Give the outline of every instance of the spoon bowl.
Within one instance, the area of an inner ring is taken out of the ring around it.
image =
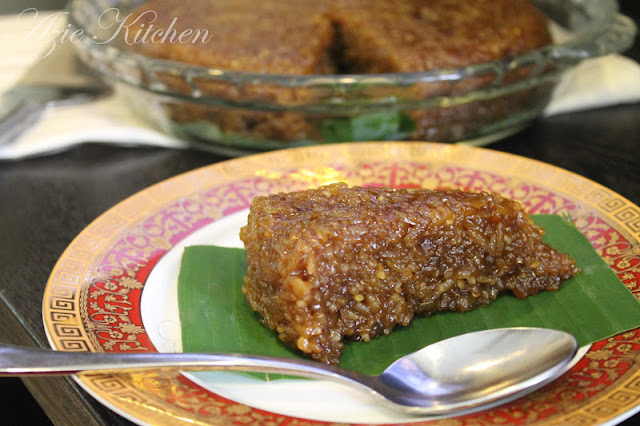
[[[543,386],[564,373],[577,350],[577,342],[573,336],[561,331],[538,328],[502,328],[469,333],[435,343],[395,361],[380,376],[370,376],[309,360],[280,358],[239,354],[153,353],[107,353],[67,352],[27,348],[0,344],[0,376],[51,375],[79,374],[87,372],[133,372],[145,369],[195,371],[207,370],[265,372],[328,379],[358,388],[383,402],[391,408],[412,414],[433,415],[473,411],[514,399]]]
[[[536,328],[507,328],[481,331],[458,336],[435,343],[394,362],[379,376],[379,381],[394,391],[384,390],[385,396],[393,402],[402,405],[407,412],[439,414],[488,404],[495,401],[506,402],[539,388],[553,380],[564,372],[577,351],[577,342],[572,335],[556,330]]]

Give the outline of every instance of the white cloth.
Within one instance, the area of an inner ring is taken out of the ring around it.
[[[19,138],[7,145],[0,145],[0,159],[16,159],[61,151],[71,146],[85,142],[104,142],[118,144],[145,145],[180,148],[190,146],[187,142],[166,134],[152,124],[133,112],[121,95],[117,93],[89,103],[48,109],[33,127],[21,134]],[[28,68],[40,59],[51,47],[51,40],[66,28],[66,15],[60,11],[30,11],[19,15],[8,15],[0,16],[0,54],[3,59],[0,63],[0,92],[10,89]]]
[[[545,115],[551,115],[584,110],[627,103],[640,102],[640,65],[632,59],[619,55],[613,54],[604,57],[587,60],[565,74],[555,90],[551,101],[545,110]]]
[[[0,159],[15,159],[60,151],[82,142],[101,142],[183,148],[190,146],[187,142],[166,134],[130,110],[127,103],[116,94],[91,103],[51,109],[45,112],[41,120],[12,143],[0,147]],[[551,102],[546,109],[545,116],[606,106],[640,101],[640,65],[632,60],[618,55],[610,55],[605,57],[587,60],[565,75],[556,90]],[[16,83],[28,67],[37,61],[44,51],[50,48],[50,41],[58,30],[65,29],[66,21],[61,12],[41,12],[34,14],[0,16],[0,53],[3,59],[0,63],[0,93]]]

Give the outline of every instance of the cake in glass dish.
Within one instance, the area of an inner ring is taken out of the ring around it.
[[[458,68],[514,57],[551,44],[547,17],[527,0],[397,0],[198,0],[191,2],[172,2],[152,0],[139,7],[130,17],[130,33],[142,32],[152,24],[156,30],[174,30],[179,34],[192,29],[207,29],[212,37],[208,40],[200,39],[195,43],[180,43],[164,38],[124,46],[146,57],[173,61],[194,66],[237,72],[295,76],[411,73]],[[213,134],[223,137],[233,135],[238,145],[245,141],[281,141],[270,145],[276,148],[297,142],[329,142],[364,139],[407,139],[441,141],[459,140],[476,133],[481,127],[530,103],[532,99],[549,97],[553,84],[542,85],[519,94],[457,105],[423,108],[362,104],[347,115],[334,115],[330,104],[314,109],[313,113],[297,108],[329,98],[340,98],[341,104],[358,103],[349,92],[337,94],[327,86],[325,94],[319,86],[290,88],[277,84],[253,84],[249,78],[245,84],[193,79],[190,83],[182,75],[158,74],[159,80],[174,91],[192,94],[194,84],[200,96],[220,100],[224,105],[219,106],[194,102],[168,103],[166,109],[173,122],[189,131],[189,124],[209,123]],[[370,85],[365,94],[375,99],[383,98],[390,89],[393,97],[411,102],[471,92],[494,82],[496,75],[489,73],[452,86],[448,81],[419,81],[404,88]],[[503,77],[505,83],[525,79],[532,69],[524,67]]]

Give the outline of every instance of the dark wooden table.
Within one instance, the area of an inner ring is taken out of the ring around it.
[[[50,272],[62,252],[77,234],[102,213],[123,199],[157,182],[195,168],[224,160],[221,156],[203,152],[147,148],[122,148],[90,143],[57,155],[20,161],[0,161],[0,340],[21,345],[48,347],[41,316],[42,295]],[[640,103],[540,119],[523,132],[494,144],[490,148],[539,160],[570,170],[610,188],[635,203],[640,205]],[[35,424],[52,422],[59,425],[130,424],[125,420],[96,402],[68,378],[28,378],[24,383],[46,414],[45,418],[16,379],[0,379],[0,390],[4,390],[0,410],[8,416],[15,415],[20,424]],[[623,12],[636,18],[640,17],[636,0],[622,1]],[[640,58],[640,43],[626,54],[636,59]]]

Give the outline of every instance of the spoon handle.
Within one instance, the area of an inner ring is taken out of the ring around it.
[[[312,361],[261,356],[234,354],[180,353],[101,353],[57,351],[22,347],[0,343],[0,376],[51,375],[66,375],[85,372],[129,372],[137,370],[156,369],[239,371],[274,373],[326,379],[356,384],[358,374],[335,367]]]

